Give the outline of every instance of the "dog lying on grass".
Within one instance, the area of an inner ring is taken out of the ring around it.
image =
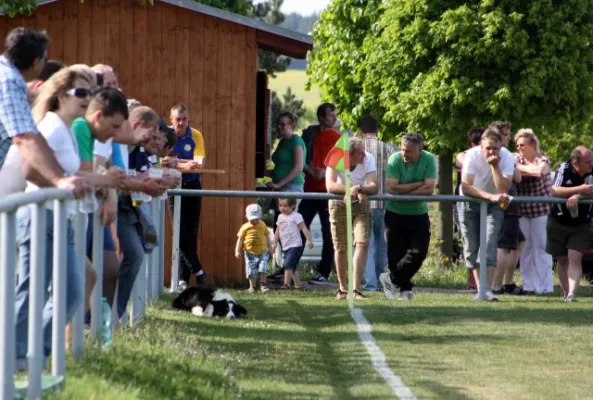
[[[190,312],[196,316],[201,317],[225,317],[230,319],[237,318],[247,315],[247,310],[242,306],[236,303],[233,297],[228,293],[217,289],[194,286],[186,289],[182,292],[174,299],[172,304],[173,308]]]

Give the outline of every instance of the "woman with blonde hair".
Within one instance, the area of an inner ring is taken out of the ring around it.
[[[42,87],[35,101],[32,111],[34,119],[40,132],[46,139],[65,175],[76,175],[80,167],[80,160],[77,150],[77,143],[69,127],[74,119],[83,115],[91,99],[91,78],[85,71],[69,68],[64,68],[52,76]],[[20,267],[15,306],[16,310],[16,348],[17,368],[21,370],[26,369],[27,355],[28,308],[30,278],[31,234],[31,208],[23,207],[17,211],[18,228],[17,241],[19,247]],[[81,270],[76,257],[72,217],[77,213],[76,204],[72,203],[67,205],[68,220],[67,225],[66,282],[66,321],[70,321],[83,300],[83,290]],[[53,232],[54,228],[53,207],[50,203],[46,212],[46,254],[45,277],[46,291],[50,291],[53,272]],[[51,339],[53,307],[51,297],[45,304],[43,315],[44,364],[51,353]],[[27,182],[26,192],[40,189],[31,182]]]
[[[547,236],[546,231],[547,217],[550,209],[548,204],[540,203],[519,203],[520,227],[525,237],[525,246],[520,258],[521,273],[523,288],[526,292],[549,293],[553,292],[552,269],[552,257],[545,252]],[[518,196],[551,196],[551,184],[550,161],[546,156],[540,153],[539,140],[531,129],[519,129],[514,138],[518,152],[515,159],[517,168],[522,175],[522,181],[516,185]]]

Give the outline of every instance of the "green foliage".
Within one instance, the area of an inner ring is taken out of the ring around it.
[[[36,7],[36,0],[0,0],[0,9],[3,15],[5,15],[11,18],[19,14],[24,14],[29,15],[32,9]]]
[[[282,98],[279,97],[276,92],[272,92],[272,106],[271,119],[272,123],[274,127],[278,117],[282,112],[290,112],[296,115],[300,119],[305,115],[306,111],[303,100],[298,99],[289,86],[285,92],[282,96]]]
[[[548,152],[547,145],[562,146],[563,139],[558,139],[561,132],[586,132],[593,110],[593,49],[590,45],[593,40],[593,0],[575,0],[560,2],[549,0],[500,1],[428,0],[335,0],[322,15],[314,30],[316,50],[310,58],[309,70],[311,81],[319,86],[324,97],[337,103],[344,122],[351,124],[362,114],[373,113],[381,119],[383,132],[390,136],[397,136],[406,131],[417,130],[426,135],[432,150],[440,152],[446,149],[456,151],[465,147],[465,133],[473,126],[485,125],[494,120],[503,119],[512,121],[514,128],[531,127],[542,138],[544,152]],[[560,135],[574,140],[580,135]],[[573,145],[564,144],[564,152]]]

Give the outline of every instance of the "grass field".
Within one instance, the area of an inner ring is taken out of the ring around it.
[[[321,97],[318,88],[312,87],[310,92],[305,90],[307,79],[306,74],[304,70],[289,70],[282,73],[278,73],[276,78],[270,80],[270,89],[277,92],[280,97],[284,94],[287,88],[290,87],[297,97],[303,100],[306,107],[310,110],[314,111],[320,103]]]
[[[315,291],[311,292],[271,292],[264,295],[234,292],[235,296],[250,312],[245,320],[198,319],[190,314],[168,310],[170,295],[150,306],[145,320],[135,328],[119,332],[113,346],[107,351],[89,348],[84,359],[76,363],[69,362],[66,390],[52,397],[56,399],[337,399],[387,399],[395,396],[372,368],[369,356],[360,342],[345,302],[334,301],[332,292]],[[358,304],[373,327],[373,334],[393,370],[419,399],[580,399],[592,397],[589,378],[593,373],[593,344],[590,339],[593,332],[593,298],[581,297],[580,303],[563,303],[559,297],[503,297],[500,303],[473,303],[469,294],[418,293],[412,302],[389,302],[380,294],[374,294],[371,300]],[[590,297],[592,289],[583,289],[583,294]]]

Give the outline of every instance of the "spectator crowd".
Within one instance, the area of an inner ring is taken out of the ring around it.
[[[168,123],[149,106],[127,98],[119,88],[116,72],[108,65],[62,65],[59,61],[47,60],[49,41],[44,33],[28,28],[16,28],[7,35],[0,63],[0,196],[52,187],[72,191],[77,201],[67,206],[66,320],[70,321],[79,307],[84,306],[90,321],[90,296],[97,279],[91,263],[94,213],[98,213],[104,237],[103,296],[119,318],[124,316],[144,255],[152,251],[158,241],[146,203],[163,196],[169,188],[202,189],[200,173],[206,157],[203,134],[190,125],[189,109],[182,104],[172,106]],[[312,282],[325,283],[335,267],[339,285],[335,298],[346,299],[348,240],[346,202],[352,202],[354,294],[359,301],[368,298],[364,292],[382,290],[388,299],[412,300],[413,278],[427,258],[431,235],[427,201],[398,202],[397,195],[432,196],[437,182],[436,156],[426,150],[423,135],[411,132],[403,135],[399,148],[379,139],[378,121],[370,115],[359,119],[359,136],[348,139],[350,167],[350,197],[346,197],[345,173],[326,164],[326,157],[343,135],[337,130],[337,109],[332,103],[323,103],[317,110],[318,123],[296,135],[297,117],[283,112],[276,121],[280,139],[273,155],[272,189],[287,192],[330,193],[344,196],[342,200],[279,199],[276,232],[271,241],[259,205],[250,205],[246,211],[247,222],[240,228],[234,255],[244,259],[251,292],[255,291],[258,277],[262,293],[267,291],[267,279],[284,280],[283,289],[302,287],[297,268],[305,246],[313,247],[309,230],[314,217],[319,214],[323,240],[322,256]],[[495,122],[484,128],[472,128],[468,136],[470,148],[455,159],[459,177],[458,194],[488,201],[486,249],[480,249],[479,204],[465,201],[456,205],[456,222],[462,237],[465,264],[477,283],[481,254],[488,265],[487,300],[495,301],[498,294],[548,293],[552,291],[552,257],[556,258],[565,301],[575,301],[582,271],[581,257],[589,242],[591,206],[579,203],[581,199],[593,198],[593,186],[586,181],[593,169],[593,153],[583,146],[575,147],[568,160],[560,165],[552,182],[550,160],[541,153],[538,138],[531,129],[520,129],[513,137],[518,154],[508,151],[512,128],[509,122]],[[17,369],[26,369],[31,256],[31,208],[23,207],[17,213],[17,238],[19,261],[16,294]],[[198,232],[201,208],[201,197],[183,197],[181,203],[179,289],[187,288],[193,273],[198,284],[208,283],[197,253]],[[80,212],[88,214],[86,268],[79,267],[74,246],[73,217]],[[54,209],[47,205],[45,287],[51,294]],[[535,203],[516,204],[511,201],[513,196],[561,196],[567,202],[552,206]],[[43,313],[45,358],[51,353],[52,300],[48,298]],[[269,251],[282,248],[283,267],[268,277]],[[376,193],[391,193],[395,199],[383,202],[368,199]],[[518,260],[521,266],[522,288],[512,282]]]

